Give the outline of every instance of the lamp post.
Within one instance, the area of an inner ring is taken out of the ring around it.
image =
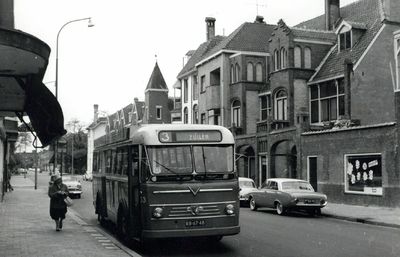
[[[59,36],[64,27],[69,24],[75,22],[86,20],[88,20],[88,27],[93,27],[94,25],[91,21],[91,17],[87,17],[89,18],[84,18],[80,19],[72,20],[64,24],[60,29],[57,35],[56,48],[56,69],[55,88],[55,96],[58,101],[58,50],[59,40]],[[55,169],[57,165],[57,157],[58,145],[58,141],[57,139],[54,145],[54,165],[53,169],[55,170]]]

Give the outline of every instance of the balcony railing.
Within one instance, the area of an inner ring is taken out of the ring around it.
[[[283,129],[288,128],[290,125],[289,121],[275,120],[274,120],[268,119],[270,120],[262,121],[257,123],[257,133],[269,133],[269,132]]]

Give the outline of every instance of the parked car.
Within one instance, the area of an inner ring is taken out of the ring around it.
[[[251,192],[257,189],[255,184],[254,180],[250,178],[240,177],[239,178],[240,196],[240,206],[248,206],[249,204],[249,196]]]
[[[62,180],[63,184],[67,185],[67,188],[68,186],[70,196],[75,196],[78,198],[80,198],[82,193],[82,186],[78,178],[79,177],[71,176],[62,176]]]
[[[260,189],[252,192],[249,197],[250,205],[251,210],[255,211],[260,207],[265,207],[274,208],[279,215],[283,215],[292,211],[293,210],[306,212],[311,216],[321,213],[321,209],[327,205],[327,196],[321,193],[315,192],[311,184],[304,180],[284,178],[273,178],[265,181]]]
[[[88,181],[92,181],[92,173],[85,172],[85,174],[83,176],[83,180]]]

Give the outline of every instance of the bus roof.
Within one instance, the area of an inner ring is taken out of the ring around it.
[[[227,128],[216,125],[194,124],[152,124],[150,125],[132,126],[130,129],[130,140],[133,143],[142,143],[146,145],[157,145],[183,143],[181,144],[194,143],[208,143],[213,144],[217,143],[222,144],[234,144],[234,138],[231,132]],[[161,136],[160,132],[164,132]]]

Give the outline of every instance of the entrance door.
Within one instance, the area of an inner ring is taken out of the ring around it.
[[[318,187],[317,170],[317,157],[308,157],[308,169],[309,181],[312,186],[316,192],[317,191],[318,191],[317,185]]]

